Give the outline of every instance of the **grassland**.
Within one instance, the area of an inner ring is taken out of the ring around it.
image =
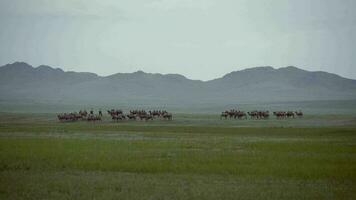
[[[221,120],[213,115],[190,115],[182,114],[175,117],[173,121],[131,122],[114,123],[107,119],[99,123],[78,122],[74,123],[58,123],[54,114],[17,114],[1,113],[0,122],[0,199],[356,199],[356,121],[354,116],[338,115],[307,116],[303,119],[285,120]]]

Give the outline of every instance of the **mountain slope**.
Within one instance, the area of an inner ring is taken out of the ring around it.
[[[354,99],[356,95],[356,81],[344,78],[337,75],[324,72],[311,72],[303,70],[291,66],[289,67],[275,69],[271,67],[258,67],[230,73],[221,78],[213,80],[208,82],[210,88],[216,91],[214,96],[231,96],[232,98],[249,101],[279,101],[302,100],[320,100],[343,99]]]
[[[140,71],[132,73],[119,73],[104,77],[91,73],[65,72],[59,68],[55,69],[48,66],[40,66],[36,68],[21,62],[17,62],[0,67],[0,100],[7,101],[11,100],[54,103],[131,104],[159,105],[164,104],[178,105],[212,103],[217,104],[223,104],[244,102],[275,101],[324,100],[349,99],[356,99],[356,81],[344,78],[337,75],[324,72],[311,72],[292,67],[275,69],[271,67],[260,67],[232,72],[220,78],[205,82],[196,80],[191,80],[181,75],[175,74],[153,74]]]
[[[26,63],[20,62],[6,65],[0,68],[0,89],[1,99],[35,100],[42,101],[48,101],[57,100],[66,96],[65,90],[73,86],[87,81],[91,81],[99,78],[96,74],[90,73],[65,72],[60,69],[54,69],[48,66],[41,66],[34,68]]]

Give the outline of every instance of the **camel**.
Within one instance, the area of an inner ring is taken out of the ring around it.
[[[163,115],[163,119],[172,120],[172,114],[170,113],[166,113]]]
[[[228,115],[226,112],[222,112],[222,114],[220,116],[221,120],[223,118],[227,119]]]
[[[117,121],[121,120],[125,120],[126,119],[125,115],[121,114],[117,115],[113,115],[112,118],[112,119]]]
[[[297,112],[299,111],[295,111],[295,114],[299,117],[303,117],[303,112],[301,111]]]
[[[129,114],[127,114],[126,117],[131,120],[136,120],[136,115],[131,113]]]

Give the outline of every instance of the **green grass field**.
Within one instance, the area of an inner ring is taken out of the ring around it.
[[[58,123],[54,114],[21,114],[1,113],[0,120],[0,199],[219,199],[356,199],[356,118],[352,115],[329,115],[307,116],[302,119],[280,120],[221,120],[216,115],[194,115],[184,114],[176,115],[173,121],[133,122],[114,123],[107,119],[98,123],[79,122],[73,123]]]

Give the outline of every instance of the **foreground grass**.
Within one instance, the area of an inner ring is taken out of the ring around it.
[[[16,122],[8,120],[0,122],[0,198],[5,199],[288,199],[356,199],[356,129],[351,127],[307,128],[242,128],[211,126],[203,126],[199,123],[195,126],[182,126],[172,123],[167,125],[123,124],[104,123],[100,124],[76,123],[59,123],[43,121],[36,123],[29,121]]]

